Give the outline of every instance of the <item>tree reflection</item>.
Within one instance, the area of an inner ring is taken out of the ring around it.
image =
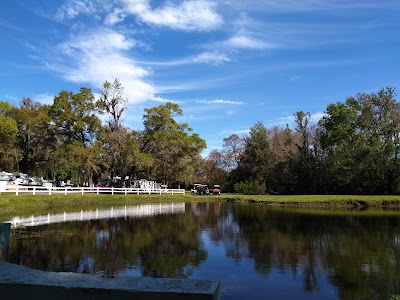
[[[400,243],[396,242],[400,232],[400,217],[392,217],[342,216],[316,215],[301,213],[288,209],[284,210],[253,206],[241,206],[233,205],[233,220],[240,226],[243,238],[248,243],[249,253],[247,257],[254,258],[255,270],[267,276],[271,270],[271,265],[277,268],[282,272],[292,272],[294,277],[302,276],[304,291],[309,292],[319,289],[321,276],[327,277],[330,283],[337,287],[340,299],[366,299],[377,298],[386,299],[400,291]]]
[[[139,219],[114,219],[58,224],[54,224],[47,227],[37,227],[14,230],[12,237],[12,245],[8,259],[11,262],[43,270],[91,273],[102,272],[107,276],[112,276],[117,272],[139,265],[142,276],[179,278],[188,278],[191,273],[191,266],[197,266],[207,258],[207,253],[203,248],[200,237],[201,231],[196,225],[194,215],[190,214],[168,216],[162,215]]]
[[[301,281],[304,293],[312,293],[326,287],[333,288],[340,299],[388,299],[391,294],[400,294],[400,216],[378,216],[346,212],[341,214],[323,213],[318,214],[296,209],[224,203],[187,203],[185,214],[153,216],[139,219],[129,218],[89,221],[12,230],[8,261],[44,270],[94,273],[103,272],[109,277],[123,270],[136,269],[143,276],[178,278],[190,278],[194,270],[207,259],[208,253],[202,240],[202,234],[207,233],[210,241],[217,247],[223,247],[227,258],[237,264],[252,262],[256,273],[262,274],[266,281],[273,272],[285,273],[286,280]],[[235,272],[234,268],[225,272]]]

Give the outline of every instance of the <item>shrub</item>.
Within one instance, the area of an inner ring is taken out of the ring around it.
[[[257,194],[256,193],[254,186],[251,182],[247,181],[240,181],[242,182],[235,183],[234,186],[234,191],[237,193],[251,195]]]

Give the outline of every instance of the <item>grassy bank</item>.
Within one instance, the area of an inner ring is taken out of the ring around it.
[[[239,195],[229,194],[231,195],[226,195],[225,200],[230,201],[234,201],[256,203],[273,205],[303,207],[346,207],[350,208],[363,207],[400,207],[400,195],[344,195]],[[225,198],[222,195],[221,198]]]
[[[346,208],[364,208],[369,207],[400,208],[400,196],[362,196],[342,195],[338,196],[334,195],[298,195],[290,196],[268,195],[251,195],[223,194],[220,196],[193,196],[189,194],[185,195],[108,195],[104,194],[98,195],[92,194],[78,195],[80,194],[60,195],[23,195],[17,196],[9,194],[2,194],[0,197],[0,220],[5,220],[17,215],[21,216],[33,214],[54,213],[66,211],[75,211],[78,209],[88,209],[116,206],[157,203],[213,201],[219,200],[224,201],[262,204],[280,206],[303,207]]]
[[[0,220],[4,220],[13,216],[24,216],[34,214],[70,212],[83,209],[104,208],[115,206],[130,206],[140,204],[183,202],[188,202],[196,200],[201,201],[207,201],[207,197],[203,197],[195,198],[194,196],[174,195],[132,195],[86,194],[82,195],[78,194],[60,195],[21,195],[17,196],[9,194],[2,194],[0,197]]]

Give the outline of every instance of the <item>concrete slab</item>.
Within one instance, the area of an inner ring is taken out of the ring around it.
[[[220,285],[218,281],[196,280],[167,279],[149,278],[109,278],[98,275],[71,273],[61,273],[40,271],[0,261],[0,291],[1,299],[18,299],[41,300],[45,298],[50,299],[72,299],[76,300],[85,299],[107,300],[114,299],[133,299],[148,300],[169,299],[173,300],[178,299],[191,299],[196,300],[215,299],[219,299],[220,295]]]

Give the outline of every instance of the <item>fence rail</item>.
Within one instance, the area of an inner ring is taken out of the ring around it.
[[[79,193],[83,195],[89,193],[94,194],[126,194],[160,194],[158,195],[167,194],[185,194],[185,189],[152,189],[130,188],[120,188],[90,187],[53,187],[31,186],[12,186],[6,188],[6,192],[11,192],[17,195],[23,194],[42,195],[63,194],[65,195],[74,193],[75,194]]]

